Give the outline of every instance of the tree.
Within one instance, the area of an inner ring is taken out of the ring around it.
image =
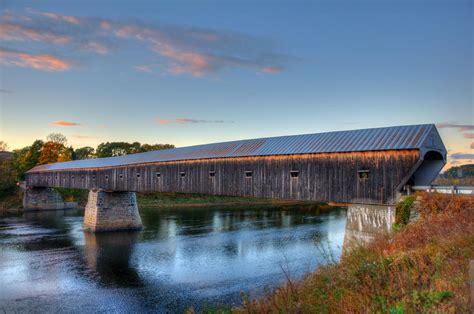
[[[24,180],[24,173],[32,168],[38,164],[44,142],[40,140],[36,140],[32,145],[19,149],[13,151],[13,166],[16,171],[17,176],[19,180]]]
[[[95,149],[91,147],[87,146],[85,147],[79,148],[74,150],[74,152],[73,159],[80,160],[95,158]]]
[[[148,144],[143,144],[141,147],[141,152],[153,151],[158,150],[168,149],[175,148],[175,146],[171,144],[156,144],[152,145]]]
[[[49,141],[44,144],[42,148],[38,163],[41,164],[47,164],[51,163],[68,161],[72,160],[72,154],[70,149],[69,149],[63,144],[57,142]]]
[[[65,146],[67,143],[67,137],[60,133],[52,133],[47,136],[47,141],[63,145]]]
[[[0,196],[6,194],[13,189],[14,189],[17,175],[13,165],[13,160],[9,154],[8,157],[6,157],[0,156]]]
[[[174,148],[174,145],[168,144],[156,144],[152,145],[146,144],[141,145],[139,142],[130,143],[124,142],[107,142],[105,143],[101,143],[97,148],[96,152],[96,156],[99,158],[118,156],[143,152],[164,149]]]
[[[6,142],[2,141],[0,141],[0,151],[8,151],[8,147],[9,148]]]

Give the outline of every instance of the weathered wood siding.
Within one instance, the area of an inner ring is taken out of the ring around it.
[[[114,168],[86,169],[70,171],[51,171],[27,173],[27,186],[40,186],[146,192],[146,191],[185,192],[220,195],[250,196],[268,198],[305,200],[348,203],[357,202],[380,204],[392,202],[396,196],[396,188],[419,159],[419,150],[396,150],[392,151],[312,154],[233,158],[227,158],[170,162],[126,166]],[[358,170],[370,170],[369,179],[359,179]],[[298,177],[294,178],[289,173],[294,170],[299,171]],[[246,177],[246,171],[252,171],[252,177]],[[210,176],[211,171],[215,171],[215,176]]]

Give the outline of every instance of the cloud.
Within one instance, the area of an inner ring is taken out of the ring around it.
[[[40,70],[55,71],[64,71],[70,69],[72,65],[72,63],[54,56],[45,54],[41,55],[35,55],[24,52],[9,49],[0,47],[0,64],[12,66],[24,67],[36,69]]]
[[[62,120],[58,120],[50,123],[50,124],[55,126],[70,127],[80,126],[81,124],[79,123],[67,121]]]
[[[468,139],[474,139],[474,133],[467,133],[463,134],[464,137]]]
[[[454,153],[449,156],[450,159],[457,160],[464,160],[468,159],[469,160],[474,159],[474,154],[472,153]]]
[[[64,49],[73,54],[84,52],[102,55],[107,55],[117,48],[127,46],[131,43],[147,48],[150,52],[149,65],[133,65],[135,70],[152,74],[158,64],[164,63],[159,69],[173,75],[187,74],[197,77],[218,73],[228,68],[250,69],[260,73],[269,74],[277,74],[283,71],[294,58],[277,52],[272,41],[229,31],[224,31],[174,25],[157,24],[153,25],[139,22],[124,23],[102,18],[80,17],[59,14],[54,12],[39,12],[30,10],[24,15],[16,15],[12,14],[4,15],[5,22],[1,24],[0,40],[13,43],[29,41],[48,48],[52,46]]]
[[[225,123],[229,122],[232,123],[232,121],[216,120],[193,119],[190,118],[178,118],[174,119],[157,119],[157,122],[162,125],[177,124],[190,124],[209,123]]]
[[[94,136],[81,135],[77,134],[75,134],[71,135],[72,138],[81,139],[98,139],[98,137]]]
[[[107,128],[107,125],[103,124],[100,124],[96,125],[96,128],[101,129],[103,129]]]
[[[279,66],[272,66],[274,67],[269,66],[271,67],[266,67],[261,69],[261,72],[271,74],[275,74],[279,73],[283,71],[283,67]]]
[[[36,13],[57,21],[63,21],[68,23],[77,25],[81,23],[80,22],[79,18],[73,17],[75,16],[70,16],[62,15],[50,12],[38,12],[30,10],[31,13]]]
[[[444,123],[438,123],[437,126],[439,128],[451,128],[458,129],[459,132],[471,131],[474,130],[474,125],[470,124],[459,124],[443,122]]]
[[[157,67],[159,65],[157,64],[147,64],[143,65],[137,65],[133,67],[136,71],[148,73],[153,73],[153,68]]]
[[[0,89],[0,93],[4,93],[8,94],[13,93],[13,91],[5,89]]]
[[[474,142],[472,142],[470,146],[471,149],[474,149]]]
[[[37,29],[29,27],[11,23],[2,23],[0,30],[0,39],[6,41],[28,41],[45,42],[62,45],[67,43],[72,39],[68,36],[55,34],[50,31],[44,30],[44,31]]]

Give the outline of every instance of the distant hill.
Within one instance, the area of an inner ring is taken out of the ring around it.
[[[445,178],[474,178],[474,164],[466,164],[468,165],[457,166],[449,168],[449,169],[442,174],[441,173],[440,177]]]
[[[13,154],[10,152],[4,151],[0,151],[0,159],[11,159],[13,158]]]

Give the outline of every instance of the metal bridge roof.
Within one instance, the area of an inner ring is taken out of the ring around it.
[[[414,125],[342,131],[300,135],[284,136],[234,141],[177,148],[140,153],[114,157],[73,161],[49,164],[35,167],[29,172],[89,168],[96,168],[120,166],[147,163],[203,159],[278,155],[324,153],[350,152],[396,150],[415,149],[424,150],[431,145],[433,149],[440,151],[445,155],[446,151],[434,124],[426,124],[424,125]]]

